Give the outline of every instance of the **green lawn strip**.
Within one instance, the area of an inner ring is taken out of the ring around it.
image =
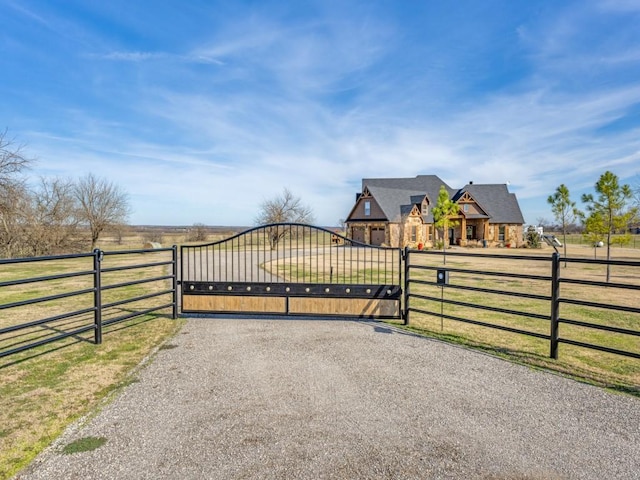
[[[322,283],[345,284],[360,284],[385,283],[385,273],[383,270],[371,269],[362,269],[346,274],[341,272],[337,272],[332,274],[328,271],[312,271],[291,265],[279,265],[276,274],[288,281],[294,281],[304,283]],[[387,271],[387,277],[392,276]]]
[[[549,342],[545,340],[499,331],[484,327],[471,326],[445,320],[445,328],[440,331],[440,319],[434,316],[425,322],[425,316],[411,313],[410,326],[394,324],[399,328],[424,336],[463,346],[531,367],[561,374],[582,382],[640,397],[640,367],[637,360],[607,353],[560,344],[559,360],[549,359]]]
[[[591,242],[581,234],[566,234],[566,240],[567,244],[575,244],[592,246]],[[640,235],[638,234],[631,235],[629,243],[622,246],[625,248],[640,248]],[[604,253],[599,254],[603,257],[607,254],[605,253],[606,247],[601,248],[596,249]],[[556,236],[562,241],[563,237],[562,233],[556,233]],[[616,249],[621,248],[617,245],[612,245],[612,249]],[[614,241],[616,237],[620,237],[622,235],[613,235]]]
[[[69,339],[27,351],[4,359],[0,365],[0,423],[2,430],[0,437],[0,480],[8,479],[31,462],[33,458],[61,434],[68,425],[89,412],[114,391],[131,382],[130,372],[156,348],[174,335],[183,324],[183,320],[175,320],[159,315],[148,315],[142,317],[105,327],[102,345],[95,345],[90,342],[91,335],[86,336],[85,340]]]
[[[95,450],[106,443],[107,439],[103,437],[84,437],[70,443],[63,448],[62,452],[65,454],[71,454]]]

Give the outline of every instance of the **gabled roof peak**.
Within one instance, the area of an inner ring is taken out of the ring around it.
[[[507,184],[484,184],[470,183],[459,189],[450,188],[438,175],[417,175],[416,177],[404,178],[362,178],[362,192],[368,192],[377,202],[390,221],[398,221],[401,216],[409,213],[413,206],[418,203],[426,196],[429,202],[436,202],[441,186],[445,187],[454,201],[463,196],[465,192],[469,194],[471,200],[475,201],[495,223],[524,223],[522,215],[515,194],[509,193]],[[432,221],[431,213],[430,211],[424,221]]]

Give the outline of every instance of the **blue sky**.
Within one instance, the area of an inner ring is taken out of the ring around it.
[[[313,1],[0,0],[0,126],[27,146],[27,153],[38,159],[31,176],[79,177],[91,171],[120,185],[130,194],[133,224],[189,225],[198,222],[213,225],[253,225],[260,203],[288,188],[312,207],[318,224],[334,225],[348,214],[363,177],[410,177],[420,174],[436,174],[454,188],[474,183],[506,183],[518,197],[527,223],[553,218],[545,199],[563,182],[576,200],[589,191],[603,172],[609,169],[634,187],[640,184],[640,0],[597,0]]]

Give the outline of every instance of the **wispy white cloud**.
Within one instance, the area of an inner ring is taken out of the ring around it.
[[[398,5],[388,13],[379,3],[350,4],[336,11],[322,3],[293,19],[280,9],[240,7],[209,30],[201,26],[196,37],[151,42],[116,40],[95,31],[80,52],[80,72],[66,82],[89,82],[95,105],[73,96],[53,102],[63,112],[55,126],[29,121],[32,134],[29,142],[41,160],[39,169],[73,177],[89,170],[112,179],[132,192],[135,223],[252,223],[258,203],[287,186],[313,206],[319,223],[331,223],[348,213],[361,177],[438,174],[453,187],[469,182],[506,183],[526,203],[539,205],[525,214],[531,222],[547,210],[545,199],[560,182],[578,190],[590,187],[607,167],[626,179],[636,175],[640,167],[640,122],[632,117],[634,105],[640,105],[640,88],[633,79],[639,47],[624,38],[635,35],[626,28],[613,34],[607,20],[595,17],[610,9],[606,2],[561,8],[549,3],[545,14],[508,18],[509,49],[495,43],[482,18],[468,20],[467,28],[482,24],[483,32],[470,37],[484,45],[450,44],[402,16]],[[584,28],[601,22],[608,26],[600,36]],[[482,66],[483,61],[505,71],[505,78]],[[433,11],[414,12],[429,18]],[[453,37],[465,42],[464,34]]]
[[[223,65],[223,62],[205,53],[200,53],[196,52],[182,55],[180,54],[173,54],[166,52],[127,51],[114,51],[104,54],[91,54],[87,56],[90,58],[115,61],[130,62],[161,61],[174,61],[188,63],[197,63]]]
[[[163,53],[153,52],[144,52],[134,51],[130,52],[120,51],[116,51],[98,56],[100,58],[108,60],[125,61],[140,62],[138,61],[154,60],[163,59],[167,58],[167,54]]]

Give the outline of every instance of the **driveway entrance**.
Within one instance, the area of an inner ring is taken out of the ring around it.
[[[469,350],[408,334],[382,323],[357,321],[241,320],[191,319],[158,355],[117,398],[84,425],[75,426],[48,452],[18,479],[144,479],[167,478],[192,479],[424,479],[433,478],[462,479],[635,479],[640,468],[640,399],[624,396]],[[65,444],[89,436],[107,439],[98,450],[68,455],[59,452]]]

